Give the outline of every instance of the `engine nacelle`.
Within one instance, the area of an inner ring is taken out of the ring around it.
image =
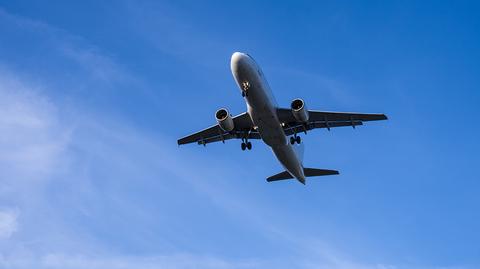
[[[295,119],[299,122],[305,123],[308,122],[309,118],[309,114],[304,101],[303,100],[298,98],[299,99],[294,99],[291,103],[291,105],[292,113]]]
[[[223,108],[221,108],[215,113],[215,117],[221,129],[227,132],[229,132],[233,130],[234,128],[234,123],[232,118],[227,109]]]

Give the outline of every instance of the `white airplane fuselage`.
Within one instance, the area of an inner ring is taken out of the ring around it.
[[[278,106],[267,81],[260,68],[254,60],[249,55],[242,53],[236,52],[232,55],[231,62],[231,68],[232,74],[241,91],[245,93],[244,96],[247,106],[247,111],[255,127],[258,131],[262,139],[267,145],[271,147],[274,154],[279,161],[290,174],[302,183],[305,183],[305,177],[301,158],[297,154],[293,145],[290,144],[284,131],[281,123],[278,118],[277,111]]]

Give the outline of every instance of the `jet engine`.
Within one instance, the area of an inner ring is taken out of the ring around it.
[[[294,99],[291,103],[291,105],[292,113],[295,119],[299,122],[305,123],[308,122],[309,116],[308,110],[306,109],[305,102],[301,99]]]
[[[223,108],[220,109],[215,112],[215,117],[221,129],[227,132],[229,132],[233,130],[234,128],[234,123],[232,118],[227,109]]]

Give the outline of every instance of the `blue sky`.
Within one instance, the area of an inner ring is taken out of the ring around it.
[[[220,2],[156,1],[54,1],[0,1],[0,268],[331,268],[335,269],[480,268],[480,184],[478,175],[480,79],[480,6],[473,1],[333,1],[329,2],[229,1]],[[311,109],[387,113],[390,121],[369,123],[357,129],[316,130],[304,137],[306,166],[340,170],[341,175],[309,180],[306,186],[293,182],[265,183],[266,177],[283,170],[265,145],[254,141],[254,151],[241,152],[238,140],[201,147],[194,145],[176,147],[177,138],[215,123],[214,111],[225,106],[234,114],[244,112],[245,106],[229,70],[230,55],[235,51],[249,52],[262,67],[280,105],[287,106],[294,97],[304,98]]]

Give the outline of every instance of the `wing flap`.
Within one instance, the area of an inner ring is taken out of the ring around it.
[[[218,125],[215,125],[195,133],[184,137],[180,139],[177,141],[178,145],[186,144],[190,143],[203,141],[209,138],[214,137],[220,136],[224,133]]]
[[[358,126],[363,125],[362,121],[354,121],[352,122],[327,122],[329,123],[323,122],[315,122],[304,125],[302,124],[298,124],[292,127],[288,127],[284,130],[286,135],[293,135],[293,134],[311,130],[319,128],[331,128],[349,126]]]
[[[207,138],[203,139],[197,141],[197,144],[202,145],[203,145],[215,142],[223,141],[231,139],[240,139],[245,135],[241,132],[235,132],[233,133],[227,133],[220,135]],[[261,139],[260,134],[257,132],[251,132],[247,134],[248,139]]]
[[[366,121],[385,120],[387,119],[386,115],[378,113],[363,113],[341,112],[318,111],[317,111],[309,110],[309,116],[312,121],[350,121],[355,120]]]

